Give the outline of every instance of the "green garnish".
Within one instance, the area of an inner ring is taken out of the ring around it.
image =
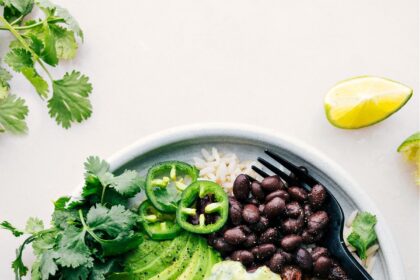
[[[77,52],[78,45],[76,37],[83,41],[83,33],[76,21],[67,10],[46,0],[0,0],[0,5],[4,10],[0,18],[0,31],[9,32],[15,39],[9,43],[9,50],[2,60],[14,71],[22,74],[32,85],[42,100],[47,100],[50,116],[55,119],[57,123],[65,128],[69,128],[75,122],[79,123],[89,118],[92,112],[91,104],[88,98],[92,90],[92,86],[89,82],[88,77],[74,70],[65,74],[61,79],[53,77],[47,66],[56,67],[61,60],[69,60],[74,58]],[[0,57],[0,132],[23,133],[27,131],[26,118],[29,111],[24,99],[16,97],[10,90],[10,81],[12,77],[9,71],[2,67]],[[25,18],[36,10],[43,11],[44,17],[37,19],[27,19]],[[0,43],[6,43],[6,40],[0,37]],[[38,69],[42,69],[42,76]]]
[[[358,213],[355,219],[352,224],[352,232],[347,239],[350,244],[357,249],[357,253],[362,260],[367,258],[366,252],[368,248],[375,244],[377,240],[377,236],[375,232],[374,226],[376,225],[377,221],[376,216],[373,215],[367,212]]]
[[[17,251],[17,255],[12,265],[16,275],[16,279],[19,280],[28,273],[28,267],[23,263],[22,254],[27,244],[32,244],[36,258],[31,269],[31,279],[36,280],[55,278],[53,279],[105,279],[105,275],[121,269],[118,262],[119,256],[137,247],[143,240],[137,214],[126,207],[129,198],[139,193],[143,184],[136,171],[126,171],[117,176],[110,172],[108,163],[96,157],[89,157],[85,164],[85,184],[80,198],[60,197],[54,204],[55,208],[52,218],[52,226],[44,230],[44,223],[38,218],[29,218],[24,230],[18,229],[6,221],[0,222],[0,227],[10,231],[14,236],[18,237],[25,234],[27,237]]]

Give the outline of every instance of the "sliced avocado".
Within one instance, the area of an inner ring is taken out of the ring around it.
[[[148,261],[146,261],[140,257],[137,261],[137,263],[132,262],[133,265],[135,265],[136,269],[132,266],[125,272],[119,272],[111,274],[108,279],[111,280],[145,280],[150,278],[154,276],[160,272],[164,270],[176,260],[178,252],[184,247],[189,237],[189,234],[182,234],[176,238],[166,243],[167,241],[159,242],[162,243],[169,244],[169,246],[164,246],[166,247],[163,252],[160,249],[158,254],[152,253],[149,254]],[[142,262],[142,265],[138,264]]]
[[[136,279],[148,279],[162,271],[174,262],[177,258],[179,252],[185,245],[189,237],[189,234],[183,234],[173,240],[170,245],[159,257],[140,268],[135,270],[133,273]]]
[[[173,241],[167,241],[161,242],[149,240],[145,240],[138,248],[128,255],[124,261],[124,270],[128,272],[137,270],[143,267],[157,258],[164,252],[166,251],[172,242]]]
[[[191,234],[187,244],[185,244],[185,248],[182,251],[178,256],[176,261],[172,265],[168,267],[163,271],[151,278],[150,280],[175,280],[183,272],[190,262],[192,257],[194,253],[198,247],[198,238],[192,235]]]
[[[211,272],[214,265],[222,260],[220,254],[211,247],[209,246],[207,246],[207,253],[208,263],[206,271],[204,278],[205,279],[211,275]]]
[[[206,272],[208,262],[207,253],[207,243],[205,239],[201,238],[200,239],[200,251],[201,253],[199,262],[195,270],[193,275],[194,275],[192,279],[195,280],[203,280]]]
[[[193,279],[194,276],[200,261],[200,259],[202,256],[202,239],[197,237],[198,241],[197,240],[198,243],[196,247],[196,250],[193,255],[190,262],[183,272],[178,278],[178,280],[188,280]]]

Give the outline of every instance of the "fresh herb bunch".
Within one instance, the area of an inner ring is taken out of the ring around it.
[[[88,82],[88,77],[75,70],[67,73],[60,79],[55,79],[49,71],[47,65],[54,67],[58,65],[60,60],[69,60],[75,57],[78,47],[76,37],[83,41],[83,33],[75,19],[71,16],[67,10],[46,0],[0,0],[0,7],[3,7],[3,14],[0,18],[0,31],[10,32],[15,39],[9,43],[9,50],[3,60],[13,70],[22,74],[33,86],[38,94],[43,100],[47,100],[50,116],[55,119],[57,123],[67,129],[75,122],[81,122],[90,117],[92,108],[88,98],[93,86]],[[26,133],[27,127],[25,119],[28,113],[28,108],[23,99],[11,93],[9,81],[12,77],[9,71],[2,67],[0,57],[0,132],[8,131],[14,133]],[[45,18],[25,20],[32,11],[37,8],[43,12]],[[37,68],[40,68],[48,79],[47,80],[39,73]],[[1,39],[1,44],[7,40]]]
[[[109,170],[109,164],[97,157],[89,157],[85,164],[85,183],[80,197],[76,198],[67,196],[61,197],[54,203],[55,209],[52,216],[51,228],[45,229],[42,221],[36,218],[30,218],[24,230],[18,229],[6,221],[0,223],[0,227],[9,230],[14,236],[18,237],[25,234],[29,235],[18,249],[16,258],[11,265],[18,280],[28,273],[28,269],[22,261],[22,253],[26,245],[31,243],[36,257],[31,269],[31,279],[35,280],[54,279],[104,279],[107,274],[121,269],[118,256],[135,248],[143,241],[143,236],[140,232],[139,218],[137,214],[128,208],[128,199],[139,193],[144,183],[136,171],[127,170],[118,176],[114,176]]]

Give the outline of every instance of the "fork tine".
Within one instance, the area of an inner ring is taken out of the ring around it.
[[[257,160],[266,167],[281,178],[289,185],[295,183],[295,180],[294,180],[288,175],[270,163],[264,159],[260,157],[258,157]]]
[[[253,165],[250,167],[258,174],[264,178],[269,176],[269,174],[268,174],[259,168]]]
[[[312,184],[316,184],[317,182],[315,179],[302,170],[297,166],[291,163],[287,160],[283,158],[279,155],[269,150],[265,150],[265,153],[272,158],[281,164],[298,177],[302,177],[301,178],[311,182]]]

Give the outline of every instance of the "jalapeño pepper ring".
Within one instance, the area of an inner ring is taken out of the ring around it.
[[[155,208],[164,213],[175,213],[183,190],[192,182],[196,181],[198,176],[198,170],[194,167],[186,163],[178,161],[169,161],[165,162],[162,162],[155,165],[150,168],[147,175],[145,191],[148,198]]]
[[[182,228],[176,223],[176,219],[174,214],[169,214],[161,213],[146,199],[139,207],[139,215],[144,229],[151,239],[156,240],[161,240],[172,239],[180,234]]]
[[[223,227],[228,218],[228,197],[224,190],[218,184],[211,181],[196,181],[187,187],[183,192],[177,211],[176,216],[178,224],[184,229],[190,232],[201,234],[208,234],[216,231]],[[212,196],[215,201],[205,206],[204,213],[198,213],[198,200],[208,196]],[[215,223],[209,223],[206,220],[205,214],[218,214]],[[189,221],[192,217],[196,217],[198,214],[198,224],[193,224]]]

